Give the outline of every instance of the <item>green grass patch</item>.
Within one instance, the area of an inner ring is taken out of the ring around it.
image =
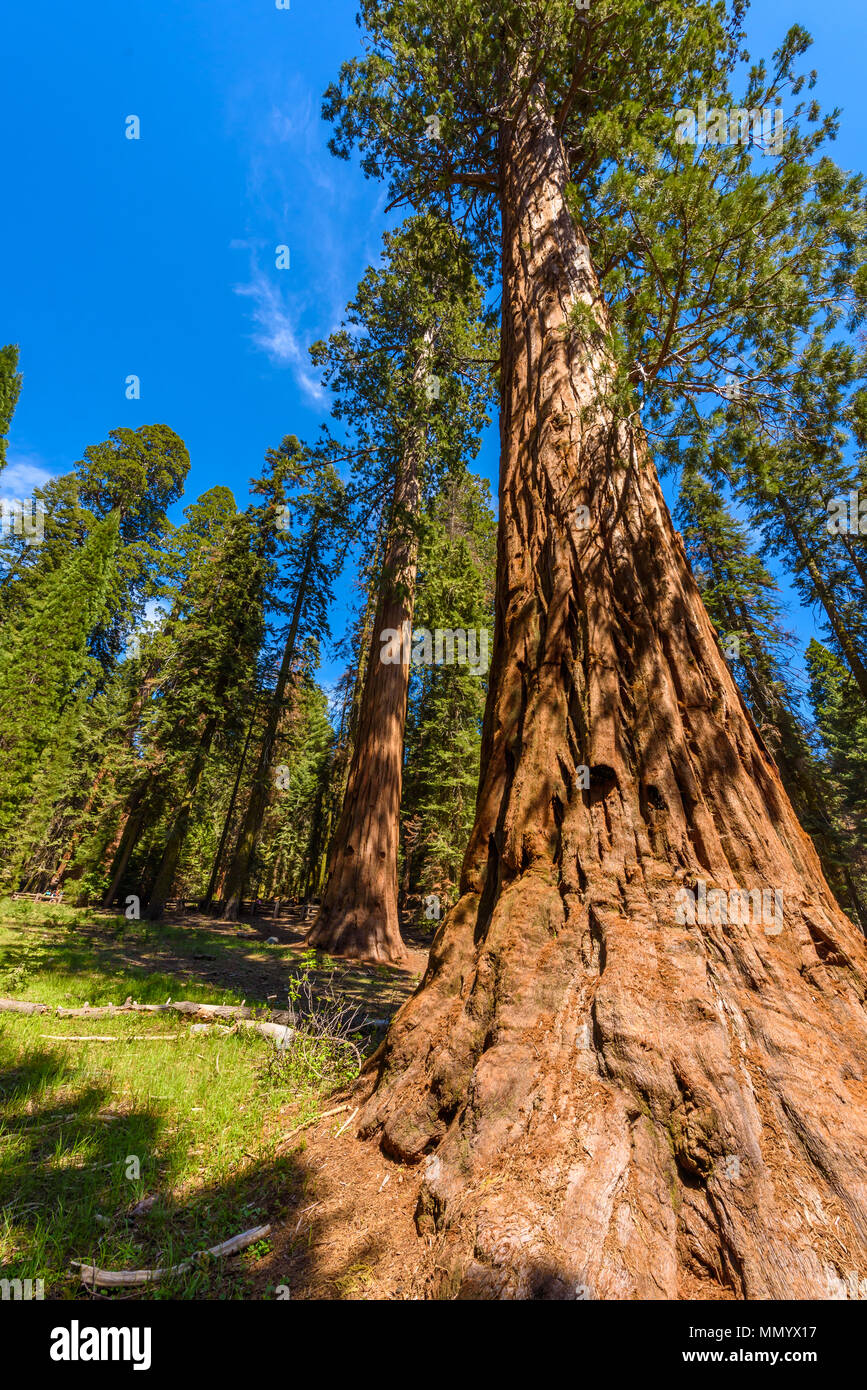
[[[189,1022],[174,1014],[130,1014],[104,1018],[60,1018],[48,1013],[30,1016],[0,1013],[0,1277],[44,1280],[46,1298],[86,1296],[68,1264],[74,1259],[112,1269],[149,1268],[177,1263],[252,1226],[277,1219],[304,1189],[305,1178],[296,1157],[275,1153],[286,1129],[325,1108],[328,1095],[357,1069],[354,1057],[340,1048],[308,1048],[275,1068],[273,1043],[250,1032],[193,1034]],[[0,995],[64,1006],[178,999],[240,1004],[241,990],[196,981],[159,965],[159,954],[202,955],[230,964],[234,953],[248,962],[249,944],[220,935],[102,917],[77,909],[0,903]],[[139,1290],[137,1298],[244,1298],[250,1270],[260,1250],[230,1262],[214,1262],[173,1281]],[[45,1035],[110,1035],[112,1042],[56,1040]],[[144,1214],[133,1214],[138,1203],[157,1198]],[[291,1122],[277,1113],[291,1102]]]

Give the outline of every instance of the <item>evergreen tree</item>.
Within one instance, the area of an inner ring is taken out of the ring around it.
[[[867,898],[867,714],[852,675],[838,656],[813,639],[807,650],[807,662],[810,679],[810,692],[826,763],[828,780],[835,805],[838,833],[844,847],[842,861],[849,880],[851,895],[863,903]],[[862,925],[867,931],[867,921],[862,914]]]
[[[250,682],[263,632],[264,567],[254,548],[255,536],[249,518],[233,517],[227,522],[217,540],[191,569],[182,607],[170,624],[170,637],[177,633],[171,660],[166,663],[159,690],[161,722],[167,732],[158,735],[166,745],[170,737],[174,754],[186,750],[182,795],[171,811],[155,875],[148,894],[147,917],[159,918],[170,895],[190,823],[196,796],[216,739],[227,724],[237,726],[238,713],[249,705]],[[182,729],[186,735],[179,749],[178,732]]]
[[[19,359],[19,351],[16,345],[7,345],[0,348],[0,473],[5,469],[9,430],[20,392],[22,377],[18,369]]]
[[[366,272],[341,331],[312,351],[335,395],[334,416],[352,430],[358,482],[382,517],[382,564],[357,726],[341,812],[330,851],[320,911],[308,937],[311,943],[330,952],[381,961],[398,961],[405,956],[398,923],[397,878],[403,746],[418,545],[418,523],[423,496],[446,472],[460,470],[466,457],[476,454],[489,386],[489,336],[482,320],[481,289],[473,274],[466,243],[437,217],[412,218],[385,240],[384,266]]]
[[[739,687],[774,758],[802,825],[812,835],[826,875],[840,901],[856,920],[867,926],[867,903],[855,892],[847,868],[851,847],[841,836],[822,775],[799,711],[799,690],[791,675],[793,639],[782,630],[776,584],[760,558],[750,550],[745,527],[732,516],[723,497],[714,491],[698,469],[686,468],[682,479],[678,512],[686,548],[706,607],[715,626]]]
[[[236,919],[263,821],[274,792],[274,772],[278,735],[302,642],[327,634],[327,606],[332,594],[332,583],[342,563],[343,543],[349,523],[346,494],[331,464],[306,450],[294,436],[286,436],[278,450],[268,451],[266,473],[253,485],[267,499],[260,518],[261,545],[270,552],[276,548],[277,592],[289,595],[277,601],[278,611],[288,619],[279,671],[267,705],[249,795],[225,881],[223,914],[228,920]]]
[[[0,845],[3,849],[7,876],[14,879],[27,846],[16,832],[36,786],[42,809],[48,798],[48,788],[56,783],[70,748],[82,702],[95,678],[94,663],[88,654],[91,637],[105,616],[116,590],[120,516],[115,510],[94,527],[86,543],[30,592],[22,612],[11,622],[7,621],[0,638]],[[27,822],[26,839],[33,834],[32,822]]]
[[[867,701],[867,629],[865,567],[859,550],[860,536],[851,534],[852,519],[858,525],[858,503],[850,505],[850,494],[858,495],[859,478],[851,457],[854,441],[850,425],[857,398],[852,388],[864,366],[851,346],[837,344],[826,347],[816,339],[800,353],[790,389],[788,416],[778,424],[778,439],[769,438],[768,422],[745,401],[732,404],[714,430],[704,430],[710,471],[734,483],[738,497],[763,532],[769,552],[783,561],[805,606],[819,609],[829,641],[848,667],[863,698]]]
[[[694,1271],[746,1298],[826,1296],[827,1268],[815,1252],[837,1216],[803,1225],[804,1196],[828,1214],[844,1192],[848,1241],[867,1223],[867,1128],[842,1088],[854,1039],[865,1044],[864,1014],[853,981],[867,970],[865,942],[840,910],[727,668],[660,491],[643,424],[673,434],[683,403],[721,388],[729,357],[756,348],[786,356],[846,287],[862,252],[861,190],[822,154],[835,120],[799,102],[765,154],[740,141],[714,143],[743,58],[743,5],[597,0],[586,10],[566,0],[362,1],[365,49],[325,97],[340,155],[359,147],[365,172],[388,179],[390,197],[459,221],[483,266],[499,265],[501,292],[501,442],[496,630],[483,733],[479,797],[456,904],[443,923],[422,987],[391,1026],[361,1126],[406,1162],[434,1154],[418,1200],[419,1228],[439,1235],[424,1274],[452,1296],[563,1297],[579,1283],[599,1297],[678,1297]],[[728,930],[706,919],[677,934],[676,908],[704,884],[726,893],[782,892],[786,927],[771,936],[756,920]],[[807,81],[796,70],[809,38],[793,28],[767,69],[749,69],[745,108],[797,97]],[[798,1183],[783,1182],[762,1140],[783,1114],[798,1151]],[[691,144],[685,112],[710,108],[716,121]],[[725,1154],[740,1154],[742,1183],[726,1181]]]
[[[332,751],[333,731],[329,720],[326,696],[313,680],[316,652],[308,648],[296,677],[295,697],[282,722],[279,740],[280,773],[261,828],[250,876],[258,892],[267,897],[307,896],[316,881],[321,880],[324,846],[318,818]]]
[[[468,665],[421,664],[412,668],[406,743],[406,766],[401,820],[404,827],[405,890],[435,895],[447,902],[455,897],[463,856],[473,823],[481,744],[481,725],[488,682],[481,662],[475,670]],[[488,650],[492,634],[496,551],[496,523],[490,508],[487,484],[469,474],[461,479],[448,480],[434,500],[425,519],[420,554],[415,619],[416,629],[473,630],[479,634],[478,653]]]
[[[26,536],[8,535],[0,546],[0,614],[12,614],[25,602],[27,590],[64,562],[74,548],[80,547],[99,521],[116,509],[120,518],[120,544],[117,557],[117,582],[101,626],[91,635],[91,650],[100,662],[107,677],[131,630],[141,622],[147,602],[170,592],[172,580],[171,526],[165,509],[181,496],[190,461],[184,442],[165,424],[113,430],[106,441],[87,448],[72,472],[35,490],[35,500],[43,508],[41,543],[32,545]]]
[[[133,748],[128,747],[123,831],[115,845],[107,901],[128,888],[147,901],[147,915],[158,919],[171,892],[203,777],[220,742],[236,740],[250,703],[263,627],[263,602],[266,571],[252,518],[238,514],[228,489],[213,489],[187,510],[187,522],[176,538],[182,576],[170,612],[143,654],[134,659],[148,670],[146,700],[139,705]]]

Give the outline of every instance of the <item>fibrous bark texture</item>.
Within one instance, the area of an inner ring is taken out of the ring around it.
[[[401,1010],[377,1059],[378,1079],[361,1127],[400,1160],[427,1164],[416,1222],[436,1239],[424,1262],[428,1293],[511,1298],[827,1298],[849,1273],[867,1274],[866,944],[836,904],[719,649],[640,433],[607,408],[605,349],[575,325],[574,306],[587,305],[603,329],[606,315],[586,244],[563,201],[568,167],[540,91],[502,133],[503,297],[502,444],[497,619],[476,822],[463,868],[460,899],[438,931],[421,990]],[[754,894],[739,905],[703,907],[713,889]]]
[[[411,524],[419,509],[418,449],[410,449],[404,458],[395,483],[390,537],[386,546],[358,726],[340,819],[331,850],[321,907],[308,939],[311,944],[334,954],[379,962],[400,963],[406,955],[400,932],[397,899],[397,873],[403,753],[409,674],[409,640],[413,611],[418,542]],[[401,652],[399,661],[382,661],[384,633],[401,633]]]

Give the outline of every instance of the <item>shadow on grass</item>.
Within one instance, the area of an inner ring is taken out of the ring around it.
[[[409,970],[340,960],[305,948],[302,935],[283,923],[272,924],[261,920],[223,931],[212,919],[196,916],[158,924],[124,923],[110,917],[73,928],[45,926],[48,938],[32,936],[33,924],[3,923],[20,931],[20,938],[0,945],[0,994],[39,999],[37,975],[44,973],[81,977],[90,1003],[121,1003],[129,992],[140,1002],[163,1002],[169,993],[176,999],[184,986],[198,986],[213,1003],[215,990],[246,998],[248,1003],[285,1009],[301,978],[308,977],[314,994],[332,987],[370,1018],[389,1020],[416,987],[416,978]],[[280,946],[267,946],[267,934],[277,935]]]
[[[169,1266],[255,1226],[278,1220],[304,1194],[306,1179],[300,1163],[292,1157],[254,1162],[227,1181],[207,1183],[187,1193],[172,1191],[172,1163],[158,1157],[160,1135],[165,1122],[151,1110],[111,1111],[111,1090],[92,1083],[40,1104],[39,1097],[47,1086],[63,1087],[73,1069],[57,1055],[38,1049],[22,1063],[0,1070],[0,1092],[6,1117],[0,1129],[0,1204],[4,1217],[0,1278],[44,1279],[46,1299],[92,1298],[70,1266],[72,1259],[110,1269],[137,1269]],[[263,1251],[255,1249],[248,1255],[226,1261],[204,1262],[189,1273],[148,1287],[107,1295],[124,1298],[244,1298],[251,1259]],[[156,1202],[145,1212],[134,1215],[134,1207],[148,1194],[156,1195]]]
[[[316,1193],[316,1176],[305,1159],[303,1141],[291,1153],[252,1161],[234,1174],[193,1187],[177,1178],[180,1155],[160,1152],[170,1118],[143,1107],[117,1111],[117,1092],[91,1079],[74,1089],[75,1065],[57,1053],[36,1048],[23,1062],[0,1069],[0,1210],[0,1279],[43,1280],[46,1300],[234,1300],[275,1298],[281,1282],[289,1279],[294,1290],[318,1283],[320,1225],[312,1244],[309,1223],[301,1233],[295,1219]],[[260,1262],[272,1249],[268,1239],[229,1259],[201,1259],[187,1272],[144,1287],[107,1291],[86,1289],[71,1261],[113,1270],[153,1269],[178,1264],[242,1232],[270,1222],[279,1248],[279,1272],[267,1283]],[[333,1258],[328,1265],[333,1296],[352,1297],[364,1287],[357,1245],[335,1275]],[[364,1255],[373,1260],[382,1241],[366,1242]],[[147,1210],[135,1209],[148,1198]]]

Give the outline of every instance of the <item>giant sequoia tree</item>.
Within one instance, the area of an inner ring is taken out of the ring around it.
[[[341,330],[312,351],[335,393],[335,416],[351,427],[360,483],[384,518],[383,558],[356,734],[341,814],[332,844],[320,911],[309,936],[311,943],[332,952],[379,961],[399,961],[403,956],[397,909],[397,868],[404,740],[421,500],[432,480],[476,452],[488,371],[485,361],[485,333],[480,319],[481,295],[465,242],[438,218],[420,216],[386,237],[384,265],[365,274]]]
[[[433,1287],[483,1296],[540,1297],[680,1297],[732,1290],[737,1297],[826,1297],[834,1272],[866,1266],[865,943],[837,906],[724,660],[663,498],[637,410],[649,390],[704,392],[757,323],[770,341],[804,329],[818,278],[831,272],[840,182],[810,173],[815,144],[789,121],[782,149],[756,172],[750,149],[676,144],[674,115],[681,108],[738,105],[725,88],[738,56],[741,5],[594,0],[588,11],[564,0],[368,3],[362,5],[368,49],[326,98],[339,154],[359,144],[367,173],[388,176],[393,196],[460,216],[486,258],[500,250],[502,291],[500,523],[495,649],[484,725],[480,792],[457,903],[440,928],[422,986],[390,1028],[362,1124],[394,1157],[427,1165],[416,1221],[436,1238],[426,1266]],[[785,42],[770,76],[752,70],[748,105],[765,106],[786,89],[802,35]],[[783,896],[782,930],[740,899],[761,890]],[[431,113],[440,114],[442,140],[424,140]]]

